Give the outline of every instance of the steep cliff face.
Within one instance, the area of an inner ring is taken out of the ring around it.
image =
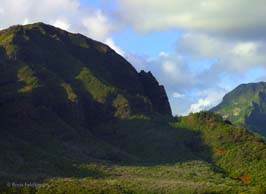
[[[143,84],[145,93],[148,97],[152,103],[153,107],[153,111],[157,112],[164,115],[172,115],[170,105],[164,87],[158,83],[158,82],[152,74],[151,72],[147,72],[141,71],[139,74],[141,81]]]
[[[37,109],[44,108],[56,114],[64,121],[75,126],[90,126],[114,118],[126,118],[131,115],[136,114],[149,114],[158,113],[166,115],[171,115],[171,111],[164,88],[158,84],[156,80],[150,73],[146,74],[144,72],[138,73],[131,64],[106,45],[88,38],[79,34],[73,34],[43,23],[37,23],[32,25],[20,26],[14,26],[0,32],[0,54],[1,58],[0,65],[1,70],[0,75],[0,99],[5,105],[3,112],[7,112],[20,114],[20,109],[27,115],[35,114]],[[12,107],[15,102],[16,107]]]

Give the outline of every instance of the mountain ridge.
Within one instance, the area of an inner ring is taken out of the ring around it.
[[[45,71],[58,77],[68,84],[78,79],[82,82],[85,87],[90,87],[90,83],[92,82],[102,88],[103,92],[95,90],[91,93],[92,97],[101,103],[106,100],[107,95],[117,93],[117,88],[122,96],[123,90],[130,95],[135,96],[136,100],[133,104],[139,103],[146,104],[146,109],[151,109],[147,111],[152,113],[152,110],[150,98],[156,98],[156,96],[152,96],[146,97],[139,75],[132,65],[130,64],[123,58],[117,54],[108,46],[88,38],[82,35],[69,33],[60,29],[41,23],[23,26],[14,26],[3,31],[1,31],[2,37],[2,45],[6,51],[6,55],[13,60],[21,59],[22,63],[29,64],[33,63],[34,65],[25,69],[31,72],[34,67],[38,69],[42,68],[46,68]],[[168,110],[166,114],[171,115],[170,105],[167,98],[164,103]],[[89,80],[82,80],[89,76],[87,75],[94,77]],[[71,91],[70,86],[64,84],[68,89],[68,93]],[[161,90],[158,83],[154,89]],[[163,89],[162,93],[166,96],[165,90]],[[145,100],[140,98],[147,98],[148,104]],[[7,35],[9,31],[11,31],[11,35]],[[57,52],[51,52],[51,50],[55,50]],[[74,67],[71,63],[75,64]],[[38,46],[39,43],[41,47]]]

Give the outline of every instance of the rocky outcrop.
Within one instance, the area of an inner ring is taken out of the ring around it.
[[[154,77],[150,71],[149,72],[141,71],[139,74],[139,76],[144,87],[144,90],[146,95],[150,100],[152,104],[153,111],[165,115],[172,115],[171,109],[170,106],[166,92],[164,88],[164,86],[160,85],[159,84],[155,77]]]

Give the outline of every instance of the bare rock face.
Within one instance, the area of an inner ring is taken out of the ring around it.
[[[139,74],[141,81],[144,87],[144,90],[146,95],[150,100],[152,104],[153,111],[164,115],[168,115],[171,116],[172,114],[170,106],[166,92],[164,88],[164,86],[160,85],[159,84],[155,77],[153,76],[151,72],[147,72],[141,71]]]

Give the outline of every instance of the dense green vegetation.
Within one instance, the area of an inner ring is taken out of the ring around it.
[[[258,83],[243,84],[239,86],[224,97],[222,102],[211,110],[222,115],[226,119],[230,120],[233,124],[245,126],[249,129],[262,135],[266,135],[266,122],[265,118],[266,114],[266,83],[262,82]]]
[[[202,112],[195,115],[191,115],[185,118],[181,118],[181,122],[176,124],[185,127],[189,127],[195,129],[201,129],[202,136],[204,143],[208,145],[212,149],[213,155],[213,160],[216,164],[227,172],[229,176],[240,179],[244,177],[249,177],[247,181],[249,183],[255,185],[265,182],[265,173],[261,169],[265,169],[265,163],[264,159],[266,155],[266,149],[264,140],[260,137],[252,133],[248,132],[245,128],[233,126],[233,125],[224,123],[220,117],[211,113],[207,112]],[[205,122],[201,121],[205,120]]]
[[[46,178],[40,182],[50,185],[49,187],[42,187],[34,190],[33,193],[264,193],[266,190],[264,184],[266,180],[265,162],[266,150],[266,145],[262,139],[243,128],[234,126],[229,123],[223,121],[221,117],[209,112],[201,112],[184,117],[180,117],[172,119],[155,116],[150,117],[137,115],[125,120],[110,123],[99,126],[93,130],[94,138],[101,137],[107,147],[97,144],[98,154],[107,157],[108,153],[115,151],[111,149],[118,149],[121,157],[117,158],[119,155],[110,155],[109,159],[99,160],[92,159],[85,161],[70,161],[64,164],[63,173],[59,178]]]
[[[95,100],[102,102],[104,102],[108,96],[115,93],[115,88],[108,86],[100,81],[96,78],[95,78],[88,68],[83,68],[80,72],[78,76],[76,78],[81,81],[84,86],[84,87],[92,96]]]
[[[27,92],[31,91],[35,88],[39,86],[38,80],[36,76],[34,76],[34,74],[32,70],[31,70],[29,66],[25,66],[18,69],[18,73],[17,78],[18,76],[18,81],[23,82],[24,84],[24,86],[18,91],[23,92]]]
[[[36,193],[45,193],[50,194],[65,193],[70,194],[75,193],[79,194],[92,193],[144,193],[180,193],[184,194],[189,193],[238,193],[241,191],[251,191],[251,189],[235,180],[224,177],[223,174],[214,172],[212,166],[204,162],[198,161],[193,161],[189,162],[170,165],[148,166],[121,166],[113,165],[115,166],[96,164],[83,165],[84,170],[89,170],[93,172],[90,176],[81,179],[77,178],[64,178],[66,179],[59,178],[51,179],[45,183],[51,186],[36,189]]]

